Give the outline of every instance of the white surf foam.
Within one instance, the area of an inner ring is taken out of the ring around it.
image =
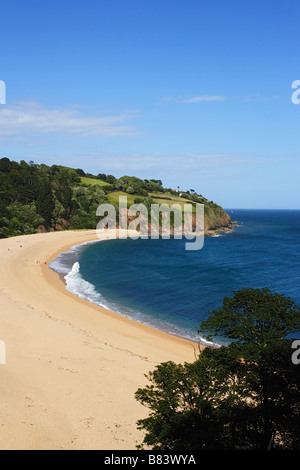
[[[82,278],[80,271],[80,263],[76,259],[78,255],[84,246],[93,242],[86,242],[86,243],[74,246],[67,253],[61,253],[56,260],[50,263],[49,267],[63,276],[65,281],[67,290],[81,298],[89,301],[99,306],[156,329],[177,336],[194,341],[200,341],[203,345],[219,346],[215,343],[212,343],[196,335],[190,334],[190,332],[180,330],[167,322],[154,318],[139,311],[130,309],[108,301],[96,290],[95,286]]]
[[[101,294],[97,292],[94,286],[90,283],[82,278],[80,274],[80,266],[79,262],[75,262],[73,266],[71,271],[64,277],[66,282],[66,289],[78,296],[103,307],[106,307],[104,300]]]

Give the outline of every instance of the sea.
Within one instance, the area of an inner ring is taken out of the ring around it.
[[[70,251],[61,254],[49,266],[63,277],[67,290],[84,299],[132,319],[168,333],[204,343],[211,344],[197,333],[201,323],[209,316],[211,311],[220,308],[224,298],[232,296],[234,292],[244,288],[268,288],[272,291],[289,297],[300,307],[300,210],[271,210],[225,209],[236,224],[232,231],[205,238],[203,247],[199,250],[186,250],[186,239],[119,239],[91,242],[73,247]],[[226,344],[226,338],[214,338],[214,344]]]

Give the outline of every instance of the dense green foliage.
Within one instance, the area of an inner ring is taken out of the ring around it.
[[[154,449],[174,450],[227,449],[300,449],[300,405],[299,401],[300,383],[300,366],[294,365],[291,359],[291,341],[286,336],[300,331],[300,310],[290,299],[265,289],[249,289],[235,292],[232,298],[226,298],[221,309],[212,312],[210,317],[201,324],[200,333],[209,333],[209,337],[221,334],[233,340],[229,345],[218,348],[205,348],[194,363],[181,365],[170,362],[161,364],[147,376],[150,382],[148,386],[136,392],[136,398],[151,410],[150,415],[138,422],[138,427],[146,432],[143,444]]]
[[[0,238],[23,234],[35,233],[38,229],[43,230],[70,228],[95,228],[97,223],[96,214],[96,209],[99,204],[107,200],[105,193],[98,185],[86,188],[81,187],[81,179],[76,171],[65,167],[54,165],[50,167],[45,165],[39,165],[22,161],[18,163],[3,157],[0,161]]]
[[[161,195],[172,203],[172,195],[178,195],[180,191],[164,188],[161,180],[151,179],[143,180],[133,176],[123,176],[118,179],[112,175],[100,174],[96,176],[85,172],[81,169],[74,169],[56,165],[50,166],[22,161],[18,163],[3,157],[0,161],[0,238],[51,230],[74,229],[91,229],[96,227],[99,220],[96,216],[96,210],[100,203],[109,202],[115,204],[117,210],[117,204],[112,194],[121,192],[128,195],[128,200],[132,199],[143,203],[148,207],[151,202],[151,194]],[[222,209],[212,202],[207,201],[202,195],[197,195],[194,190],[181,192],[179,196],[194,203],[198,202],[205,203],[207,207]],[[168,194],[167,198],[164,193]]]

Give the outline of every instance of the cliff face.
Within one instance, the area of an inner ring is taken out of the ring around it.
[[[222,207],[218,206],[211,207],[209,206],[205,206],[205,218],[204,222],[205,230],[205,235],[209,235],[224,231],[229,231],[234,224],[231,220],[230,216],[226,213]]]
[[[235,224],[236,223],[232,222],[230,217],[225,211],[222,207],[215,205],[204,205],[204,235],[207,236],[214,235],[220,232],[225,232],[230,231]],[[128,226],[137,217],[134,215],[129,215],[128,211],[127,209],[126,217]],[[148,220],[148,233],[151,233],[152,228],[154,231],[155,223],[153,228],[152,226],[152,222],[150,217]],[[196,214],[194,214],[192,219],[193,231],[196,231]],[[138,217],[142,220],[147,221],[140,212]],[[170,232],[172,234],[174,234],[174,227],[175,226],[171,225]],[[159,233],[162,234],[162,227],[160,224],[159,229]]]

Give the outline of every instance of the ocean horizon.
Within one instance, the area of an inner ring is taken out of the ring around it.
[[[231,297],[235,291],[245,288],[268,288],[272,291],[291,297],[296,304],[300,305],[300,210],[250,209],[224,209],[237,224],[232,231],[205,238],[202,250],[189,251],[185,250],[186,239],[179,240],[172,238],[168,240],[132,239],[97,240],[73,247],[68,252],[62,253],[49,266],[63,277],[68,290],[78,296],[98,305],[167,333],[205,343],[205,339],[198,335],[199,324],[208,317],[211,310],[218,309],[222,304],[224,297]],[[217,345],[226,343],[225,338],[214,338]]]

